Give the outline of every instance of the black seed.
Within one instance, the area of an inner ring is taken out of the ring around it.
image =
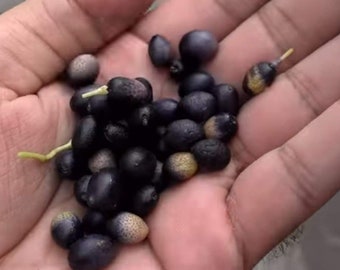
[[[155,170],[154,175],[151,180],[150,183],[153,187],[154,186],[157,193],[161,193],[166,188],[166,184],[163,177],[163,163],[157,161],[156,169]]]
[[[168,98],[164,99],[161,99],[154,102],[153,103],[153,107],[155,112],[156,120],[158,125],[166,125],[177,119],[178,116],[177,113],[178,102],[173,99]]]
[[[133,199],[132,205],[131,212],[141,217],[144,217],[151,213],[152,210],[156,207],[159,197],[159,196],[154,186],[149,185],[144,187],[139,190],[138,190]]]
[[[107,149],[102,149],[97,152],[90,158],[88,162],[88,166],[92,173],[94,173],[98,172],[103,169],[108,168],[116,168],[117,166],[115,158],[111,150]]]
[[[179,49],[182,60],[185,66],[198,67],[207,62],[211,60],[216,55],[218,48],[218,42],[215,36],[211,32],[203,30],[194,30],[184,35],[181,40],[179,45]]]
[[[122,189],[119,176],[116,170],[112,169],[104,169],[99,172],[93,175],[88,185],[88,195],[87,202],[89,207],[95,210],[100,211],[104,213],[113,213],[119,206],[119,202],[121,198],[122,194]]]
[[[229,148],[224,144],[220,141],[216,139],[206,139],[197,143],[192,147],[191,151],[196,159],[200,169],[202,171],[210,172],[224,169],[229,163],[231,158],[231,154]]]
[[[91,84],[95,81],[99,73],[99,63],[96,57],[92,55],[88,54],[84,54],[78,56],[72,60],[67,68],[67,77],[70,84],[74,86],[81,86]]]
[[[208,92],[213,88],[215,84],[215,80],[214,79],[209,73],[205,72],[195,72],[186,77],[181,83],[179,87],[178,94],[182,97],[191,93],[199,91]]]
[[[268,62],[261,62],[251,68],[247,73],[243,81],[243,88],[246,93],[252,96],[260,93],[264,91],[266,87],[271,85],[275,78],[277,73],[276,66],[272,64],[274,63]]]
[[[70,101],[70,106],[72,110],[73,111],[78,115],[82,117],[90,114],[89,110],[89,102],[90,98],[83,98],[82,95],[98,88],[100,87],[97,85],[90,85],[86,87],[84,87],[74,93]]]
[[[90,98],[88,104],[88,110],[92,116],[93,115],[96,119],[97,121],[102,122],[106,121],[108,119],[113,118],[113,111],[112,111],[108,102],[108,96],[106,95],[98,95]]]
[[[108,83],[108,91],[109,89],[108,98],[110,103],[115,109],[115,110],[127,112],[136,107],[143,105],[152,101],[152,91],[148,88],[141,82],[137,80],[121,77],[117,77],[112,79]]]
[[[177,151],[185,151],[189,150],[192,145],[198,141],[204,138],[204,133],[203,129],[200,125],[193,121],[188,119],[183,119],[175,121],[169,125],[166,135],[164,136],[164,140],[167,146],[169,146],[172,150]]]
[[[119,163],[119,167],[123,176],[126,177],[126,181],[132,182],[132,186],[138,188],[143,185],[148,183],[153,176],[156,166],[157,161],[155,155],[151,152],[143,148],[139,147],[129,149],[126,153],[125,152],[122,156]]]
[[[159,138],[157,142],[155,152],[156,155],[158,160],[164,161],[170,154],[174,152],[175,151],[169,148],[171,147],[168,146],[163,138]]]
[[[127,127],[128,126],[123,124],[116,122],[118,123],[108,123],[104,128],[104,138],[105,138],[107,142],[109,147],[115,152],[121,152],[127,149],[130,143],[130,139],[129,132]]]
[[[157,67],[167,66],[170,64],[173,59],[173,54],[170,42],[164,37],[160,35],[156,35],[151,38],[151,39],[149,43],[148,51],[152,64]]]
[[[224,112],[229,113],[233,115],[237,115],[239,108],[239,97],[238,93],[234,87],[228,84],[222,84],[215,86],[211,91],[211,93],[215,96],[217,103],[217,108],[218,112]]]
[[[67,211],[59,214],[52,220],[51,229],[51,233],[54,240],[60,247],[67,249],[75,242],[83,236],[82,224],[78,217],[74,213]]]
[[[84,217],[83,218],[82,222],[83,224],[84,232],[88,234],[94,233],[101,234],[105,234],[106,232],[106,223],[107,219],[106,219],[105,215],[100,212],[91,210],[88,210]]]
[[[163,169],[163,175],[168,184],[172,184],[180,182],[182,182],[189,179],[195,175],[198,169],[198,166],[196,161],[194,157],[191,153],[184,152],[180,152],[178,153],[173,154],[164,162]]]
[[[75,182],[74,187],[74,191],[75,197],[80,204],[86,207],[87,205],[87,200],[88,192],[87,194],[88,186],[89,182],[91,178],[91,175],[86,175],[82,177],[77,181]]]
[[[213,116],[209,119],[208,120],[204,125],[204,129],[206,137],[212,139],[217,139],[221,140],[225,142],[229,141],[236,133],[238,129],[238,125],[236,117],[228,113],[224,113]]]
[[[147,89],[150,94],[151,92],[151,100],[153,100],[153,88],[151,84],[146,78],[142,77],[139,77],[135,78],[135,79],[143,84]]]
[[[68,259],[70,267],[74,270],[100,270],[104,268],[110,264],[116,256],[118,250],[118,246],[112,242],[108,236],[93,234],[80,239],[75,243],[71,247],[69,252]]]
[[[72,140],[72,146],[73,150],[77,153],[83,154],[87,154],[92,153],[96,145],[97,131],[97,125],[96,120],[92,117],[94,116],[87,116],[83,118],[77,123],[77,124]]]
[[[147,104],[137,108],[133,110],[128,120],[129,127],[132,131],[133,132],[143,132],[141,133],[147,132],[151,130],[154,130],[156,125],[156,118],[155,111],[152,105],[151,104]],[[138,135],[141,136],[141,134]]]
[[[86,164],[81,158],[76,156],[72,150],[65,150],[57,155],[56,157],[55,164],[57,173],[60,179],[76,180],[87,173],[88,168],[87,170]]]
[[[181,116],[185,118],[193,120],[197,122],[201,122],[205,121],[209,118],[216,113],[216,100],[213,95],[205,92],[194,92],[182,98],[178,106],[178,111]]]
[[[187,72],[185,69],[183,64],[181,60],[174,60],[171,64],[169,70],[170,75],[174,80],[179,81],[183,79],[187,74]]]

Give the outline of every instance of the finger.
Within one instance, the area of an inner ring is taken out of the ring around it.
[[[235,28],[244,20],[269,0],[255,0],[251,1],[225,0],[170,0],[165,2],[154,12],[151,13],[140,22],[136,27],[134,32],[145,41],[149,41],[151,37],[157,33],[165,35],[173,44],[177,44],[183,34],[194,29],[206,29],[212,31],[220,40]]]
[[[283,75],[279,77],[277,82],[269,90],[245,105],[238,118],[240,128],[237,136],[231,146],[240,170],[244,168],[250,163],[263,154],[279,146],[293,136],[300,130],[321,113],[340,97],[340,81],[338,75],[338,70],[340,70],[340,64],[334,56],[340,54],[340,35],[328,43],[323,46]]]
[[[40,87],[51,81],[64,69],[67,62],[80,53],[90,52],[94,51],[128,27],[139,17],[152,1],[148,0],[137,1],[103,0],[96,1],[84,0],[62,0],[58,1],[44,0],[27,1],[0,17],[0,67],[2,71],[0,75],[0,87],[7,89],[12,89],[17,95],[23,95],[37,91]]]
[[[290,0],[274,0],[267,4],[241,25],[232,33],[223,40],[220,45],[220,51],[215,60],[211,64],[209,68],[214,75],[222,81],[231,83],[241,90],[243,78],[249,68],[260,61],[268,60],[272,60],[276,58],[289,48],[293,47],[295,51],[293,55],[283,62],[280,71],[284,71],[295,64],[325,43],[340,33],[340,6],[337,0],[328,0],[321,2],[317,0],[302,0],[298,1]]]
[[[340,126],[336,124],[340,110],[340,102],[338,101],[294,137],[281,147],[267,154],[253,164],[238,177],[231,191],[228,201],[238,235],[243,242],[244,251],[248,259],[247,263],[249,267],[258,261],[267,251],[288,234],[296,227],[310,216],[337,192],[340,188],[339,173],[340,148],[338,142],[340,134]]]
[[[59,185],[55,178],[53,161],[42,164],[33,160],[19,160],[16,155],[20,151],[30,151],[42,153],[47,153],[53,148],[67,142],[70,138],[74,123],[72,115],[68,105],[70,91],[56,84],[40,91],[38,96],[30,95],[19,98],[12,102],[3,103],[0,109],[0,161],[2,165],[1,169],[0,194],[0,235],[2,235],[2,242],[0,246],[0,256],[9,250],[19,242],[39,219]]]

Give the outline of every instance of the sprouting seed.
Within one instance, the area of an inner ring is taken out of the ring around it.
[[[279,65],[281,63],[295,51],[292,48],[287,51],[280,57],[270,62],[262,62],[258,63],[252,67],[250,69],[245,76],[243,82],[243,89],[248,95],[253,96],[259,94],[263,92],[267,86],[270,86],[273,82],[277,74],[277,68]]]

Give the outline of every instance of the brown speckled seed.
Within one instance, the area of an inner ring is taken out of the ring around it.
[[[99,73],[99,63],[96,57],[90,54],[83,54],[78,56],[72,60],[67,68],[67,76],[70,83],[71,84],[75,86],[82,86],[86,85],[91,84],[95,81]]]
[[[120,242],[124,244],[136,244],[143,241],[147,236],[149,232],[149,229],[146,223],[138,216],[134,214],[127,212],[122,212],[114,218],[108,221],[107,228],[109,235]]]
[[[206,137],[211,139],[212,138],[221,140],[225,142],[226,142],[232,138],[236,133],[238,129],[238,123],[236,117],[228,113],[223,113],[216,115],[207,120],[207,121],[204,125],[204,130]]]
[[[181,152],[173,154],[172,155],[168,157],[163,166],[163,171],[164,175],[168,181],[173,182],[179,182],[184,181],[189,179],[195,175],[198,169],[198,165],[194,157],[191,153],[184,152]]]
[[[98,172],[102,169],[107,168],[116,168],[116,161],[114,156],[112,152],[108,149],[102,149],[95,154],[89,159],[88,164],[89,168],[93,174],[94,173]]]

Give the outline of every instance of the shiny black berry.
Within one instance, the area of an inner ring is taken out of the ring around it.
[[[96,146],[97,140],[96,142],[97,137],[98,127],[97,123],[94,117],[92,116],[87,116],[83,118],[78,121],[72,140],[72,147],[75,152],[81,154],[88,154],[92,153]]]
[[[87,191],[88,195],[87,199],[87,203],[90,208],[105,213],[112,213],[116,211],[119,206],[119,202],[121,198],[122,194],[121,180],[119,175],[117,171],[113,169],[104,169],[99,172],[93,175],[89,182]]]
[[[129,181],[133,188],[138,188],[146,184],[150,181],[154,174],[157,162],[155,155],[150,151],[144,148],[140,147],[136,147],[130,149],[122,155],[119,163],[119,167],[123,177],[125,177],[123,181]]]
[[[65,150],[57,155],[56,157],[55,164],[57,173],[60,179],[75,180],[79,179],[81,176],[85,175],[88,171],[85,161],[80,157],[77,157],[73,151],[74,150]]]
[[[170,64],[173,59],[173,53],[170,42],[163,36],[159,35],[154,35],[151,39],[149,43],[148,51],[152,64],[157,67],[162,67],[167,66]]]
[[[104,137],[109,148],[113,150],[115,152],[121,152],[126,150],[130,144],[130,135],[128,130],[128,126],[123,124],[119,122],[112,123],[110,122],[104,127],[103,131]]]
[[[53,218],[51,226],[51,231],[52,237],[57,244],[61,247],[67,249],[75,242],[83,236],[83,231],[81,222],[77,216],[73,212],[67,211],[59,214]]]
[[[147,216],[156,206],[159,198],[159,196],[154,186],[149,185],[144,187],[137,191],[137,192],[134,196],[132,203],[131,212],[141,217]]]
[[[108,94],[108,98],[109,102],[114,109],[120,111],[128,112],[132,109],[150,102],[152,101],[152,91],[148,88],[141,82],[137,80],[121,77],[117,77],[110,80],[107,85],[109,93]]]
[[[215,80],[214,79],[209,73],[205,72],[196,72],[194,73],[193,73],[188,76],[180,83],[178,92],[181,97],[185,96],[194,92],[201,91],[205,92],[209,92],[213,88],[215,84]]]
[[[77,201],[82,205],[86,207],[87,207],[87,203],[88,193],[87,194],[88,186],[89,182],[91,178],[91,175],[86,175],[82,177],[77,181],[75,182],[74,187],[74,194]]]
[[[185,118],[193,120],[197,122],[201,122],[205,121],[209,118],[216,113],[216,100],[212,94],[204,92],[194,92],[182,98],[178,105],[178,109],[179,115]]]
[[[161,99],[154,102],[153,103],[153,109],[154,107],[156,121],[158,125],[166,125],[177,119],[178,115],[177,113],[178,101],[168,98],[164,98],[166,99]]]
[[[179,46],[180,55],[183,62],[185,66],[198,67],[207,62],[211,60],[216,55],[218,48],[218,43],[217,39],[211,32],[203,30],[194,30],[184,35],[181,40]]]
[[[217,108],[218,112],[222,113],[223,112],[229,113],[235,115],[237,115],[239,108],[239,96],[237,90],[232,86],[228,84],[221,84],[216,86],[210,91],[214,96],[215,96],[217,104]]]
[[[168,147],[175,151],[185,151],[189,150],[192,145],[198,141],[204,138],[204,133],[203,129],[200,125],[193,121],[188,119],[181,119],[183,120],[178,120],[171,123],[168,127],[166,135],[164,137],[164,141]]]
[[[191,150],[198,164],[201,171],[209,172],[221,170],[225,168],[229,163],[231,158],[231,154],[229,148],[223,143],[219,140],[215,139],[207,139],[200,141],[193,146]]]
[[[116,256],[118,252],[118,248],[117,244],[113,243],[110,237],[102,235],[96,234],[91,234],[80,239],[71,246],[68,256],[69,266],[74,270],[100,270],[104,268],[110,264]]]

